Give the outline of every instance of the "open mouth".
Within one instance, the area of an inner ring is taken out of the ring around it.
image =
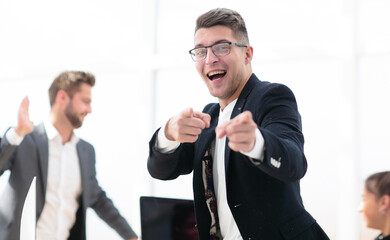
[[[221,78],[226,75],[226,71],[216,71],[212,72],[208,74],[207,75],[210,80],[213,81],[213,80]]]

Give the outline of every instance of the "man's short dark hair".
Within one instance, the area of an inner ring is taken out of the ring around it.
[[[233,10],[225,8],[218,8],[208,11],[197,18],[195,32],[202,28],[208,28],[219,25],[225,26],[231,29],[233,33],[233,35],[240,43],[244,44],[249,45],[249,40],[245,22],[239,13]]]

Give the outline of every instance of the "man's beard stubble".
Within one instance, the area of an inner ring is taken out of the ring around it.
[[[81,127],[83,122],[82,121],[77,115],[74,111],[72,101],[71,103],[70,101],[65,110],[65,115],[70,122],[73,127],[76,128],[76,129]]]

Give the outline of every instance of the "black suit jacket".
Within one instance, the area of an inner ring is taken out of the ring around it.
[[[315,224],[315,220],[304,208],[300,194],[300,187],[299,180],[306,174],[307,164],[303,149],[304,139],[301,129],[301,120],[293,93],[284,85],[260,81],[253,73],[241,93],[233,110],[231,118],[235,117],[243,111],[249,110],[258,126],[264,138],[265,144],[264,158],[256,164],[243,154],[231,150],[227,145],[227,140],[225,150],[225,162],[227,201],[243,239],[261,239],[270,240],[295,239],[304,232],[309,231]],[[183,174],[187,174],[193,171],[193,188],[198,231],[201,240],[210,239],[209,234],[211,219],[205,200],[204,187],[202,177],[202,158],[209,147],[215,139],[215,129],[217,125],[220,108],[217,103],[207,105],[202,111],[211,115],[211,128],[204,129],[195,143],[182,143],[176,151],[170,154],[162,154],[155,149],[156,133],[150,142],[150,152],[148,160],[148,169],[152,177],[164,180],[174,179]],[[328,239],[326,238],[312,238],[314,239]]]
[[[0,200],[0,240],[12,240],[19,239],[21,218],[24,202],[30,185],[34,176],[36,176],[36,219],[40,219],[39,218],[44,206],[47,182],[48,168],[48,141],[46,132],[43,124],[39,124],[31,134],[27,134],[19,146],[10,145],[6,138],[2,139],[0,150],[0,177],[6,169],[11,171],[8,185],[5,190],[4,198]],[[96,178],[95,163],[95,152],[92,145],[80,139],[76,146],[80,164],[82,191],[79,201],[79,208],[76,214],[76,221],[71,231],[69,239],[81,240],[86,238],[85,224],[86,220],[86,209],[89,207],[93,208],[97,214],[102,219],[118,232],[125,240],[136,236],[132,229],[100,187]]]

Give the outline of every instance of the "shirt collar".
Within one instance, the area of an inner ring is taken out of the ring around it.
[[[224,122],[229,120],[232,113],[235,105],[237,101],[237,99],[235,99],[225,107],[223,111],[220,108],[220,112],[219,116],[220,122],[219,120],[218,125],[222,124]]]
[[[44,121],[44,125],[49,142],[50,140],[59,141],[62,145],[62,138],[60,134],[58,133],[57,129],[53,126],[49,120],[45,120],[47,121]],[[73,145],[76,145],[79,140],[79,137],[73,132],[70,140],[69,143]]]

